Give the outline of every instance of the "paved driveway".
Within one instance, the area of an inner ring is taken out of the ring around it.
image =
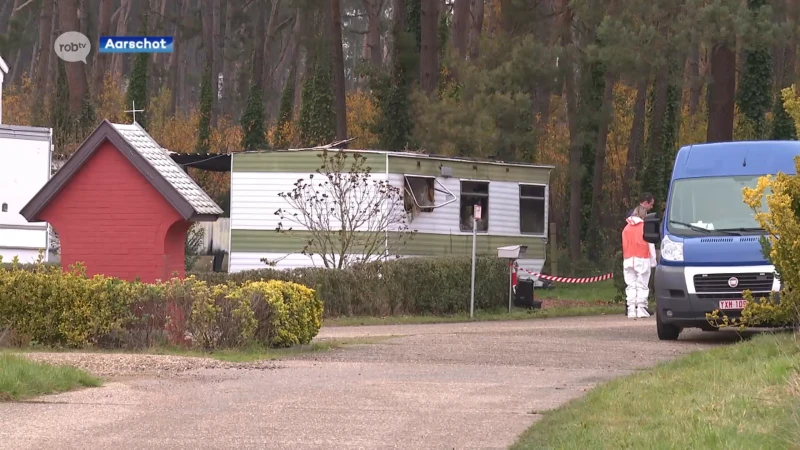
[[[374,342],[247,369],[219,368],[214,365],[169,376],[140,375],[109,382],[104,387],[46,397],[30,402],[0,405],[0,448],[276,448],[328,449],[373,448],[505,448],[544,412],[579,396],[597,383],[651,366],[685,353],[735,341],[735,332],[688,333],[678,342],[658,342],[653,319],[633,321],[617,316],[483,323],[333,328],[323,329],[318,338],[376,337]],[[120,355],[93,355],[87,358],[113,358]],[[61,354],[62,358],[86,358]]]

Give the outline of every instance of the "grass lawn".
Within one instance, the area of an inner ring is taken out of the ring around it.
[[[548,413],[521,436],[512,449],[672,449],[677,448],[710,449],[773,449],[800,448],[800,341],[788,333],[755,336],[752,340],[703,352],[697,352],[672,362],[662,364],[651,370],[612,381],[593,390],[583,398]]]
[[[535,289],[534,294],[538,299],[548,299],[569,300],[593,302],[596,301],[613,301],[616,294],[616,289],[614,285],[613,279],[599,282],[582,284],[558,283],[551,289]]]
[[[29,361],[23,357],[0,352],[0,401],[12,401],[47,394],[63,392],[82,387],[95,387],[101,384],[100,380],[79,369],[65,366],[57,366]]]
[[[597,283],[577,284],[559,283],[553,289],[536,289],[533,294],[537,300],[557,300],[557,306],[537,310],[515,309],[509,314],[507,310],[489,311],[475,311],[475,319],[470,319],[468,313],[462,313],[449,316],[436,316],[430,315],[408,316],[366,317],[362,316],[329,318],[324,320],[324,326],[343,326],[442,323],[477,321],[521,320],[554,317],[583,316],[609,314],[622,314],[624,310],[624,305],[605,305],[596,303],[603,302],[612,302],[616,292],[612,279]],[[574,301],[575,305],[570,305],[570,301]],[[590,305],[585,303],[595,303]]]

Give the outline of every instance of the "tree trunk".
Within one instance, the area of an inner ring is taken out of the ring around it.
[[[54,59],[51,55],[50,60],[49,68],[46,75],[47,79],[47,82],[45,86],[45,98],[49,98],[55,86],[55,79],[58,68],[58,64],[57,57]],[[57,0],[54,0],[53,3],[50,36],[51,49],[58,35],[58,31],[60,27],[58,21],[58,9],[55,5]]]
[[[455,0],[453,18],[453,33],[451,41],[454,49],[460,59],[466,59],[468,50],[468,32],[472,27],[470,9],[472,0]]]
[[[616,82],[616,78],[611,72],[606,72],[605,79],[605,86],[602,103],[602,115],[600,119],[598,129],[593,181],[592,187],[593,191],[590,216],[592,223],[599,227],[602,222],[602,217],[604,209],[603,193],[607,138],[610,124],[613,119],[614,105],[614,87]]]
[[[93,72],[93,93],[96,99],[102,93],[105,75],[108,69],[109,62],[111,55],[95,52]],[[101,0],[100,5],[98,27],[98,36],[106,36],[110,35],[111,27],[111,17],[113,13],[113,0]]]
[[[438,18],[439,0],[420,0],[421,47],[420,54],[420,85],[423,91],[429,96],[438,89],[439,58],[438,43]]]
[[[172,88],[172,95],[170,109],[171,115],[175,115],[178,109],[181,92],[180,88],[181,82],[179,68],[179,63],[185,56],[181,45],[174,45],[172,54],[170,55],[169,64],[168,86]],[[188,0],[178,0],[178,6],[177,8],[180,12],[180,16],[185,18],[188,14]],[[174,37],[176,41],[181,42],[185,33],[180,25],[176,25]]]
[[[38,86],[38,91],[39,99],[44,105],[44,100],[47,90],[50,68],[49,61],[53,46],[51,40],[51,34],[53,18],[54,0],[43,0],[39,23],[39,40],[40,44],[39,61],[35,77],[36,86]]]
[[[265,56],[264,50],[266,46],[256,42],[253,47],[253,65],[251,84],[263,89],[263,72]],[[265,36],[266,6],[262,4],[258,9],[258,13],[256,15],[256,23],[254,28],[255,32],[255,36]],[[277,1],[273,2],[273,10],[274,12]]]
[[[296,69],[294,93],[293,105],[296,112],[299,112],[300,106],[302,102],[302,86],[306,75],[307,63],[307,48],[305,40],[301,39],[298,43],[296,58]],[[301,12],[300,16],[305,23],[307,17],[305,12]]]
[[[633,114],[634,114],[629,139],[628,151],[626,161],[626,167],[623,182],[622,194],[624,199],[633,199],[632,187],[640,172],[645,139],[646,106],[649,77],[645,76],[637,82],[637,91]],[[623,207],[628,208],[627,204]]]
[[[83,62],[65,62],[67,78],[70,93],[69,98],[69,112],[77,116],[81,111],[82,103],[86,97],[88,86],[85,68]],[[58,0],[60,25],[61,32],[72,31],[79,31],[80,25],[78,15],[77,0]]]
[[[9,19],[11,14],[14,9],[14,5],[7,1],[3,2],[0,8],[0,34],[5,34],[8,32],[7,27],[8,27]]]
[[[232,114],[233,96],[234,92],[233,63],[234,56],[233,51],[233,45],[234,41],[233,32],[234,1],[228,0],[226,7],[224,35],[224,42],[221,49],[222,68],[223,80],[221,88],[221,96],[222,102],[220,110],[226,114]]]
[[[118,16],[115,36],[125,36],[127,33],[128,22],[132,6],[133,0],[121,0],[120,9],[116,14],[118,14]],[[122,76],[125,53],[114,53],[112,59],[112,72],[113,76],[118,77]]]
[[[480,52],[480,42],[483,28],[485,4],[485,0],[473,0],[471,11],[471,29],[469,35],[469,47],[470,59],[478,59]]]
[[[367,11],[368,23],[368,29],[367,36],[365,40],[368,51],[368,61],[375,67],[381,66],[382,62],[381,33],[381,0],[363,0],[364,6]]]
[[[652,107],[652,116],[650,122],[649,137],[648,161],[652,161],[662,150],[663,134],[664,127],[663,125],[666,115],[668,89],[669,87],[669,74],[668,67],[657,71],[654,82],[653,90],[654,95]]]
[[[14,22],[18,19],[19,15],[19,7],[23,0],[14,0],[13,5],[9,13],[8,20],[6,24],[6,29],[4,30],[4,34],[10,34],[12,30],[11,28],[14,24]],[[6,0],[7,5],[9,2]]]
[[[781,87],[790,86],[796,82],[797,76],[796,70],[798,54],[797,56],[798,37],[794,34],[786,44],[784,61],[785,60]]]
[[[216,111],[218,87],[218,77],[215,62],[216,52],[215,29],[214,25],[218,23],[219,19],[214,14],[215,8],[218,13],[218,0],[203,0],[202,4],[202,42],[205,58],[204,67],[211,75],[210,85],[212,96],[212,104],[210,118],[210,123],[212,128],[216,126]]]
[[[261,47],[262,55],[262,78],[260,86],[262,87],[262,100],[267,105],[273,96],[270,88],[272,79],[272,68],[273,58],[271,56],[271,52],[274,43],[274,39],[278,29],[278,25],[281,1],[279,0],[273,0],[271,10],[268,18],[266,22],[266,32],[264,36],[263,46]],[[326,28],[330,25],[326,24]]]
[[[283,92],[286,83],[288,79],[288,75],[291,70],[296,70],[298,58],[298,49],[302,38],[303,28],[303,13],[300,8],[297,8],[295,14],[295,21],[293,27],[291,36],[285,52],[276,69],[272,79],[272,88],[274,92]],[[276,97],[269,102],[268,111],[275,111],[281,97]]]
[[[221,0],[212,0],[212,48],[213,52],[212,65],[212,78],[211,83],[214,105],[212,109],[211,122],[212,128],[216,128],[220,110],[219,91],[219,76],[222,69],[221,50],[223,45],[220,34],[221,30]]]
[[[80,0],[79,8],[80,26],[80,32],[88,37],[90,34],[89,29],[91,21],[90,22],[89,6],[90,0]]]
[[[687,72],[690,89],[689,102],[689,115],[693,116],[698,111],[703,82],[700,75],[700,44],[692,45],[688,59]]]
[[[581,158],[582,144],[580,138],[577,98],[576,94],[577,86],[571,52],[573,51],[572,34],[572,26],[573,14],[569,4],[569,0],[561,0],[562,14],[561,44],[565,51],[563,59],[563,72],[565,93],[567,101],[567,113],[570,141],[568,171],[569,183],[569,216],[568,243],[570,258],[574,261],[580,260],[581,252],[580,232],[581,218],[581,184],[582,179]]]
[[[331,9],[330,16],[330,36],[332,56],[333,74],[332,80],[333,84],[334,104],[334,110],[336,117],[336,137],[339,141],[347,139],[346,105],[345,90],[344,58],[343,54],[342,37],[342,30],[340,0],[330,0],[330,5]]]
[[[736,80],[736,54],[732,47],[717,44],[713,46],[711,57],[711,83],[709,89],[709,115],[707,131],[707,142],[725,142],[733,140],[734,107]]]

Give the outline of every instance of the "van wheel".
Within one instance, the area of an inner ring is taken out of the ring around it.
[[[666,324],[661,321],[660,315],[657,310],[656,314],[657,332],[659,340],[666,340],[670,341],[677,340],[682,330],[678,327],[674,325]]]

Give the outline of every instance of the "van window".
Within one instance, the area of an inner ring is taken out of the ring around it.
[[[673,181],[668,208],[667,226],[670,233],[681,236],[693,236],[726,234],[715,230],[754,232],[760,231],[760,225],[756,222],[754,211],[743,202],[742,191],[744,187],[755,188],[759,175],[753,176],[734,176],[682,179]],[[767,211],[766,198],[762,202],[762,210]],[[699,227],[710,231],[707,233],[697,229]]]

